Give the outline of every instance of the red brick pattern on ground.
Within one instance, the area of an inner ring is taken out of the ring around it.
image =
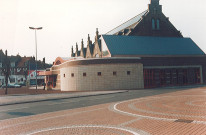
[[[153,96],[137,99],[121,102],[116,103],[99,105],[88,107],[43,114],[32,116],[18,118],[0,121],[0,134],[23,134],[21,135],[28,134],[71,134],[104,135],[118,135],[122,134],[129,135],[145,135],[149,134],[160,135],[206,135],[206,88],[197,88],[166,94],[162,94],[157,96]]]

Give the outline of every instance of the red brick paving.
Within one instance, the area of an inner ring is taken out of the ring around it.
[[[25,95],[25,94],[32,95],[47,94],[51,94],[66,93],[77,93],[82,91],[68,91],[52,90],[43,90],[43,87],[38,87],[37,91],[35,88],[36,87],[27,88],[29,87],[22,87],[20,88],[8,88],[8,92],[7,95],[14,95],[18,94],[22,95],[20,94]],[[4,88],[0,88],[0,95],[3,96],[5,95],[5,88],[3,89]],[[83,91],[86,92],[91,92],[89,91]],[[115,91],[114,89],[113,91]]]
[[[34,89],[30,89],[27,87],[24,87],[20,88],[8,88],[8,95],[21,94],[45,94],[60,93],[66,93],[64,92],[63,92],[59,90],[50,90],[46,91],[48,90],[38,89],[39,90]],[[5,88],[3,89],[4,88],[0,88],[0,95],[5,95]]]
[[[80,134],[97,135],[95,134],[104,135],[115,135],[124,134],[128,135],[133,134],[141,134],[168,135],[206,135],[206,88],[197,88],[195,89],[190,89],[182,91],[165,94],[132,100],[117,104],[117,108],[120,112],[114,110],[114,105],[117,103],[99,105],[88,107],[82,108],[42,114],[38,115],[5,120],[0,121],[0,134],[4,134],[8,135],[13,134],[29,134],[33,133],[42,134]],[[191,120],[191,123],[187,123],[183,120],[179,120],[179,123],[174,121],[179,119]],[[125,113],[130,113],[131,113],[136,115],[131,115]],[[157,118],[165,118],[162,120]],[[127,112],[123,113],[121,111]],[[144,117],[139,117],[142,115]]]

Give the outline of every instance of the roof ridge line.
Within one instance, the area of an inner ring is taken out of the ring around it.
[[[106,33],[106,34],[112,31],[122,25],[128,22],[138,16],[145,12],[146,15],[147,12],[145,11],[148,11],[148,9],[144,11],[135,16],[123,23],[114,28]]]

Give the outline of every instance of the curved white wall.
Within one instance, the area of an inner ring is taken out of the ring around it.
[[[61,90],[64,91],[80,91],[93,90],[91,91],[98,90],[112,90],[133,89],[137,89],[144,88],[143,75],[143,65],[141,64],[133,64],[129,63],[131,64],[104,64],[84,65],[72,66],[66,67],[62,67],[60,70],[60,78]],[[99,72],[101,72],[101,76],[96,75]],[[118,75],[113,75],[114,70],[117,74]],[[127,75],[127,71],[130,71],[130,75]],[[86,76],[83,76],[83,73],[86,73]],[[71,76],[72,72],[74,75],[74,77]]]

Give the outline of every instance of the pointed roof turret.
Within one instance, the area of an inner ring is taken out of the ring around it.
[[[96,28],[96,36],[98,36],[99,35],[98,28]]]
[[[71,52],[71,57],[74,57],[74,52],[73,47],[72,45]]]
[[[7,49],[5,52],[6,58],[7,56]]]
[[[81,47],[82,50],[84,47],[84,43],[82,38]]]
[[[96,28],[96,33],[95,40],[96,42],[99,38],[99,33],[98,28]]]
[[[76,52],[78,52],[78,44],[76,42]]]
[[[75,57],[79,57],[80,55],[80,51],[78,49],[78,44],[76,42],[76,48]]]
[[[74,52],[73,47],[72,45],[71,51],[72,55]]]
[[[87,46],[91,45],[90,44],[90,35],[88,33],[88,37]]]

